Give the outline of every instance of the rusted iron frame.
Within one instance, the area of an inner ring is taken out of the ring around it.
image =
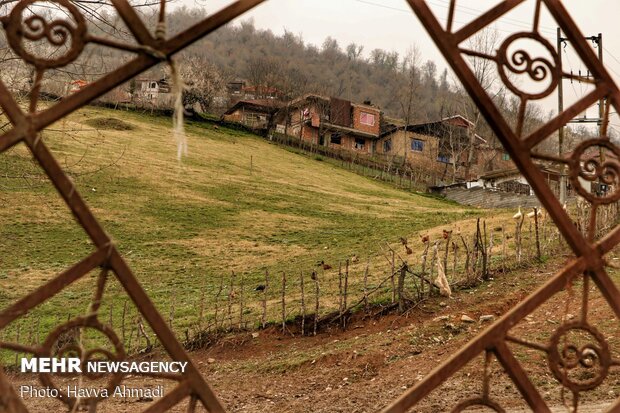
[[[85,275],[89,272],[102,264],[106,257],[107,251],[103,249],[99,249],[84,259],[45,284],[41,286],[12,305],[0,312],[0,330],[18,318],[26,314],[32,309],[49,299],[65,288]]]
[[[186,375],[194,393],[200,398],[202,403],[206,409],[213,413],[224,413],[225,411],[223,407],[208,384],[204,379],[177,339],[151,301],[146,293],[135,278],[118,251],[114,250],[110,258],[110,264],[127,293],[138,304],[138,309],[154,330],[162,344],[167,351],[175,360],[187,362],[185,374]]]
[[[0,411],[5,411],[11,413],[29,413],[23,402],[12,387],[7,380],[2,367],[0,364]]]
[[[494,348],[498,359],[517,388],[532,411],[539,413],[551,413],[551,411],[538,391],[530,381],[526,373],[514,356],[504,340],[504,339],[495,342]]]
[[[455,33],[453,35],[457,44],[465,40],[484,28],[488,25],[526,0],[506,0],[491,9]]]
[[[157,413],[164,412],[171,408],[175,406],[185,398],[191,394],[191,386],[189,382],[185,381],[176,386],[173,390],[153,404],[142,413]]]
[[[28,134],[26,141],[34,156],[50,178],[80,224],[99,248],[99,252],[109,259],[108,265],[113,269],[117,277],[144,317],[154,330],[164,347],[175,360],[188,362],[187,369],[185,373],[195,392],[200,398],[205,408],[214,413],[225,412],[223,407],[208,384],[200,374],[198,370],[154,306],[116,249],[111,243],[110,239],[94,217],[69,178],[62,170],[43,142],[36,141],[36,137]],[[27,297],[28,301],[32,307],[41,304],[45,290],[40,289]],[[61,277],[56,286],[60,286],[64,282],[76,276],[79,272],[70,270]],[[15,311],[15,305],[10,310]]]
[[[589,257],[590,248],[550,189],[546,184],[544,177],[531,160],[528,149],[521,139],[517,138],[510,127],[488,95],[481,86],[460,53],[457,40],[454,35],[445,32],[431,11],[423,0],[407,0],[453,69],[470,96],[476,101],[481,112],[488,121],[491,127],[521,172],[531,185],[541,202],[551,216],[569,245],[576,255]]]
[[[57,104],[33,116],[30,121],[34,130],[39,131],[122,84],[144,71],[161,62],[162,59],[145,51],[131,61],[74,94],[64,98]],[[164,57],[168,58],[242,14],[265,1],[266,0],[239,0],[157,46],[154,50]],[[13,119],[23,118],[24,114],[0,80],[0,103],[15,126],[17,122]],[[6,136],[13,131],[9,131],[0,137],[0,149],[5,146],[3,142]]]
[[[602,98],[608,95],[609,91],[602,85],[598,85],[595,90],[589,93],[577,102],[528,136],[523,139],[526,147],[531,149],[549,137],[554,132],[558,130],[561,126],[565,125],[572,119]]]
[[[424,381],[409,391],[387,408],[384,412],[404,412],[424,397],[470,360],[482,351],[485,344],[502,356],[504,366],[530,406],[537,411],[546,407],[537,390],[533,387],[505,344],[505,334],[515,323],[509,321],[511,316],[523,317],[532,311],[524,311],[528,302],[537,302],[536,308],[551,296],[565,287],[564,281],[557,284],[555,292],[543,291],[549,286],[564,278],[572,278],[587,268],[594,270],[594,278],[601,290],[606,292],[605,298],[614,304],[614,310],[620,317],[620,293],[604,271],[602,258],[606,247],[610,248],[617,244],[618,231],[617,230],[594,247],[585,240],[572,224],[570,220],[544,182],[544,178],[533,167],[528,147],[514,135],[495,106],[478,83],[460,54],[458,45],[464,38],[456,39],[448,33],[444,32],[432,13],[423,0],[407,0],[414,10],[461,80],[470,95],[476,100],[481,111],[530,183],[541,200],[551,214],[566,239],[578,257],[568,264],[565,271],[557,275],[549,282],[477,338],[469,345],[431,373]],[[597,88],[598,93],[618,95],[618,89],[606,86],[614,84],[601,64],[601,72],[606,74],[607,82]],[[494,343],[492,338],[485,339],[489,331],[497,330],[506,329]],[[574,25],[566,30],[570,36],[581,39],[580,33]],[[496,14],[496,18],[509,9],[503,9],[500,5],[490,12]],[[558,128],[565,119],[561,115],[551,123]],[[491,19],[486,24],[476,26],[474,21],[470,26],[480,28],[495,19]],[[598,62],[590,50],[591,56],[584,56]],[[575,265],[580,262],[583,268],[575,269]],[[484,18],[488,20],[491,16],[487,13]],[[548,135],[556,129],[549,128]]]
[[[154,38],[144,24],[141,18],[137,14],[131,5],[125,0],[110,0],[112,4],[126,25],[138,42],[139,44],[152,47],[156,47],[157,45]]]
[[[555,294],[563,290],[568,282],[584,271],[587,265],[585,259],[581,256],[570,263],[550,280],[530,295],[523,301],[504,315],[493,325],[489,327],[443,363],[428,374],[422,381],[402,395],[395,401],[383,410],[383,413],[400,413],[405,412],[411,407],[420,401],[448,378],[485,350],[494,351],[498,342],[502,342],[509,330],[517,324],[533,311]]]
[[[37,114],[33,119],[35,130],[41,130],[91,101],[99,97],[151,67],[161,62],[163,60],[146,53],[141,55],[96,82],[85,87],[79,92],[65,98],[58,104]],[[173,55],[252,8],[266,0],[239,0],[159,45],[156,50],[168,58]]]
[[[0,138],[0,153],[1,153],[9,149],[18,143],[23,139],[23,134],[17,128],[13,128]]]
[[[550,13],[563,29],[580,58],[585,62],[593,77],[597,79],[609,87],[609,92],[615,108],[617,112],[620,107],[620,90],[616,87],[615,82],[598,57],[584,39],[584,36],[570,16],[561,1],[557,0],[543,0],[547,7]]]
[[[18,105],[2,81],[0,79],[0,105],[3,109],[10,122],[15,125],[24,118],[24,113],[20,110]]]
[[[86,232],[97,248],[107,248],[111,246],[111,240],[100,225],[80,195],[72,180],[64,172],[50,151],[40,137],[40,135],[26,134],[25,141],[34,157],[49,177],[58,192],[62,197],[76,219]]]
[[[193,387],[193,391],[200,397],[202,404],[211,412],[216,413],[225,412],[224,408],[176,338],[154,306],[114,246],[109,238],[79,194],[73,183],[63,171],[47,147],[41,140],[37,141],[35,136],[28,134],[26,138],[26,142],[35,158],[50,178],[80,224],[85,230],[95,244],[107,257],[107,263],[113,270],[128,294],[136,304],[138,309],[157,335],[163,346],[175,360],[188,362],[185,374]],[[29,297],[35,301],[37,295]]]
[[[0,104],[5,111],[14,128],[0,137],[0,150],[4,151],[24,138],[35,158],[50,178],[80,224],[99,249],[89,257],[7,309],[2,313],[4,326],[30,309],[46,300],[102,262],[105,255],[109,261],[104,265],[110,265],[117,277],[144,317],[154,330],[164,347],[174,359],[188,362],[186,374],[187,380],[164,398],[149,408],[148,412],[165,411],[193,392],[198,397],[205,408],[211,412],[224,412],[224,408],[189,357],[150,300],[81,197],[70,179],[64,172],[37,133],[54,122],[145,70],[186,47],[264,0],[240,0],[160,45],[154,51],[158,56],[153,55],[153,50],[145,52],[129,63],[47,110],[27,117],[0,81]],[[119,12],[141,44],[151,47],[155,46],[155,42],[131,7],[124,0],[114,0]]]
[[[587,244],[577,245],[584,239],[576,235],[566,221],[567,215],[557,209],[559,204],[548,199],[545,195],[550,195],[536,182],[542,178],[535,172],[531,174],[524,174],[538,195],[543,197],[543,202],[553,217],[565,237],[579,258],[523,303],[500,320],[497,325],[505,328],[523,319],[509,321],[511,315],[520,314],[527,310],[529,304],[547,299],[548,289],[560,281],[559,290],[563,287],[564,278],[573,277],[583,270],[582,266],[595,269],[593,277],[602,291],[607,292],[606,299],[612,303],[620,302],[620,294],[603,269],[601,257],[604,251],[616,245],[620,236],[620,228],[616,230],[594,248]],[[470,94],[478,99],[481,111],[485,117],[500,124],[491,123],[504,145],[515,160],[518,167],[524,172],[531,164],[531,160],[527,155],[519,156],[519,152],[524,153],[541,141],[565,122],[569,115],[585,105],[596,96],[610,94],[616,109],[620,100],[619,89],[608,87],[614,83],[601,65],[598,71],[591,70],[597,77],[606,80],[603,84],[599,84],[596,90],[572,107],[568,113],[561,114],[548,125],[526,138],[527,144],[522,145],[511,132],[507,124],[503,121],[493,104],[482,99],[481,90],[476,90],[477,84],[468,79],[469,72],[455,69]],[[147,55],[143,55],[118,70],[115,77],[105,77],[87,88],[88,92],[72,96],[54,107],[33,118],[32,123],[36,132],[40,130],[97,97],[105,93],[161,60]],[[539,409],[540,400],[535,397],[539,394],[528,385],[529,381],[513,358],[503,338],[492,345],[493,350],[502,362],[530,405]],[[461,30],[456,35],[457,43],[472,35],[500,16],[509,11],[524,0],[509,0],[494,8]],[[168,57],[209,32],[203,22],[165,43],[163,48],[157,48]],[[118,253],[114,248],[113,255],[121,264],[120,272],[126,272],[123,285],[134,300],[148,299]],[[578,31],[563,9],[561,4],[555,0],[544,0],[556,19],[574,33]],[[23,114],[17,105],[10,101],[0,99],[0,103],[15,126],[22,126],[24,119]],[[0,150],[4,150],[23,138],[23,132],[15,129],[0,137],[4,139]],[[128,24],[141,43],[148,45],[153,39],[143,26]],[[429,9],[419,13],[415,6],[426,6],[419,1],[408,0],[422,21],[429,29],[428,23],[434,23],[429,19],[425,22],[423,14],[428,11],[428,16],[432,16]],[[581,47],[578,51],[586,61],[598,63],[597,58],[591,59],[593,52],[586,47]],[[33,133],[29,133],[26,137],[33,153],[40,151]],[[155,323],[164,322],[154,308],[144,308],[143,316],[152,312]],[[130,23],[134,18],[141,21],[132,8],[130,12],[121,13],[125,21]],[[449,49],[434,35],[436,31],[429,31],[446,56],[450,56]],[[186,396],[182,391],[175,392],[179,399],[161,410],[171,407]],[[54,170],[54,165],[45,154],[46,147],[40,161],[48,163]],[[66,197],[67,182],[62,182],[57,185],[60,192],[63,184],[65,189],[63,197]],[[108,238],[102,230],[97,236],[101,241]],[[71,198],[75,195],[73,186],[67,200],[71,204]],[[123,281],[118,268],[113,266],[119,280]],[[615,314],[620,314],[620,304],[614,307]],[[121,5],[127,12],[127,3],[117,0]],[[174,345],[170,348],[166,347],[171,354],[177,350]],[[204,33],[196,32],[196,26],[202,26]],[[248,2],[241,1],[234,5],[241,3],[259,3],[262,1]],[[453,66],[460,66],[461,62],[455,63],[449,60]],[[72,211],[78,216],[79,207]],[[172,342],[179,344],[172,334]]]

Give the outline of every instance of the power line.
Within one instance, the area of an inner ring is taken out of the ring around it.
[[[607,48],[603,47],[603,48],[608,54],[614,60],[619,64],[620,64],[620,60],[619,59],[615,57],[615,55],[610,52]],[[614,70],[613,69],[612,67],[608,66],[608,67],[616,76],[620,77],[620,74]]]
[[[513,25],[518,27],[527,28],[531,28],[533,23],[504,16],[501,17],[496,20],[504,22],[502,23]],[[466,6],[464,6],[459,4],[456,8],[461,10],[459,12],[475,16],[479,16],[486,11],[475,8]],[[444,8],[448,9],[450,5],[446,2],[446,4],[438,3],[439,0],[427,0],[428,3]],[[544,31],[549,33],[547,34],[556,34],[553,28],[546,26],[538,26],[539,31]],[[462,9],[472,10],[470,11],[466,11]]]
[[[501,17],[494,22],[496,24],[500,23],[512,25],[524,29],[529,29],[532,25],[531,23],[506,17]],[[374,1],[362,0],[353,0],[363,4],[401,12],[410,14],[413,12],[409,9],[405,9],[387,5],[373,2]],[[457,9],[467,8],[467,9],[478,12],[478,13],[469,12],[461,10],[460,11],[466,14],[478,16],[485,11],[469,7],[457,5]],[[515,30],[510,30],[493,27],[488,27],[490,30],[512,34]],[[553,33],[551,28],[545,27],[545,30],[540,30],[539,26],[539,32],[545,32],[549,34]],[[428,1],[429,4],[433,4],[440,7],[449,7],[444,4],[435,3],[431,1]],[[467,22],[453,20],[454,23],[461,24],[467,24]],[[436,16],[440,20],[447,21],[447,18]],[[504,20],[510,20],[517,23],[511,23]],[[551,38],[543,36],[550,40]]]
[[[531,23],[525,21],[507,17],[500,17],[495,23],[509,24],[521,28],[531,28]],[[367,0],[353,0],[360,3],[368,5],[411,14],[412,10],[382,4]],[[463,13],[471,15],[478,16],[486,11],[483,10],[458,4],[457,7]],[[442,3],[443,0],[427,0],[428,3],[443,8],[449,8],[449,4],[447,1]],[[549,26],[540,26],[539,24],[538,31],[550,34],[555,34],[555,30]],[[495,27],[487,27],[492,30],[507,33],[513,33],[513,30],[507,30]],[[620,65],[620,60],[606,48],[603,49]],[[613,73],[620,78],[620,73],[614,70],[610,65],[605,66]],[[455,23],[462,24],[466,24],[465,22],[453,20]],[[439,19],[444,21],[448,19],[437,16],[438,20]],[[549,40],[554,40],[547,36],[542,36]]]

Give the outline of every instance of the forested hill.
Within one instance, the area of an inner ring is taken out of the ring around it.
[[[370,100],[381,108],[390,116],[419,121],[436,118],[449,110],[445,108],[447,99],[452,97],[447,72],[439,73],[435,63],[424,59],[414,48],[405,57],[395,52],[377,49],[369,51],[357,44],[341,44],[329,36],[320,47],[305,42],[303,38],[290,32],[278,36],[269,30],[256,29],[250,20],[237,25],[229,25],[220,29],[195,46],[191,52],[202,55],[214,63],[225,74],[225,78],[243,78],[254,84],[262,84],[275,87],[293,96],[308,92],[320,93],[360,102]],[[200,11],[178,8],[171,17],[171,26],[186,27],[188,20],[197,19]]]

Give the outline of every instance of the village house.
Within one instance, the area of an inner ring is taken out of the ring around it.
[[[281,105],[279,103],[266,99],[260,100],[240,100],[226,111],[222,116],[222,120],[229,122],[233,122],[241,124],[258,131],[266,131],[272,123],[273,115],[277,112]]]
[[[367,102],[360,104],[332,97],[326,97],[314,94],[309,94],[292,102],[281,109],[276,118],[276,132],[295,137],[314,145],[325,146],[335,150],[342,150],[360,154],[371,155],[375,146],[373,142],[379,138],[382,113],[380,109]]]
[[[274,87],[260,86],[250,86],[245,80],[237,79],[227,83],[226,87],[229,97],[230,102],[233,104],[240,100],[260,100],[264,99],[269,100],[284,100],[284,95],[281,91]]]
[[[135,84],[131,86],[132,99],[138,106],[147,106],[157,108],[169,108],[173,106],[173,101],[172,86],[169,80],[165,78],[144,78],[136,79]]]
[[[171,86],[166,78],[161,78],[159,79],[149,78],[136,79],[136,87],[134,93],[142,99],[147,100],[157,100],[160,96],[160,94],[167,94],[171,93]]]
[[[497,149],[491,148],[486,140],[473,132],[475,125],[461,115],[456,115],[441,119],[437,121],[406,125],[386,125],[375,145],[374,153],[388,162],[405,162],[411,167],[424,170],[436,177],[439,182],[452,182],[468,180],[472,177],[476,177],[483,171],[503,167],[514,166],[509,158]]]

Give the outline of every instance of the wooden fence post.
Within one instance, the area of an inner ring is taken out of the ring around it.
[[[315,309],[314,326],[313,335],[315,335],[316,337],[317,331],[317,327],[319,318],[320,300],[320,287],[319,283],[318,274],[315,272],[313,272],[313,278],[315,286]]]
[[[220,297],[224,287],[224,274],[221,274],[220,278],[220,282],[219,286],[214,302],[215,309],[214,310],[215,328],[216,334],[219,328],[223,328],[223,319],[221,324],[218,328],[218,321]]]
[[[369,309],[368,292],[368,278],[369,272],[370,256],[367,261],[366,270],[365,268],[363,284],[364,283],[363,287],[364,301],[364,305],[365,311],[367,314]]]
[[[340,318],[342,317],[343,307],[343,282],[342,265],[340,261],[339,264],[339,269],[338,273],[339,281],[339,312]]]
[[[346,260],[345,269],[344,280],[343,301],[343,306],[341,312],[342,326],[344,328],[346,328],[346,315],[343,313],[346,311],[347,307],[348,284],[349,270],[349,259]],[[344,316],[343,318],[342,316],[343,314]]]
[[[398,302],[399,312],[402,313],[405,311],[404,282],[405,280],[407,269],[407,264],[403,264],[400,270],[400,274],[398,280]]]
[[[286,330],[286,280],[286,276],[285,272],[282,272],[282,292],[281,299],[282,321],[282,332],[284,333]]]
[[[232,301],[234,294],[234,282],[235,274],[233,270],[230,277],[228,290],[227,307],[228,329],[229,330],[233,329],[232,328]]]
[[[542,260],[541,248],[540,243],[539,231],[538,208],[535,207],[534,210],[535,235],[536,248],[536,252],[537,256],[536,257],[539,262]]]
[[[395,303],[396,299],[395,280],[395,252],[396,251],[392,250],[391,267],[391,286],[392,292],[391,303]]]
[[[239,296],[239,325],[238,327],[240,331],[243,327],[244,305],[244,274],[245,273],[241,272],[239,288],[240,289]]]
[[[301,301],[301,333],[303,337],[305,334],[305,324],[306,312],[305,299],[304,284],[304,280],[303,271],[300,271],[300,279]]]
[[[269,287],[269,279],[268,275],[269,275],[268,269],[266,269],[265,272],[265,283],[263,291],[263,296],[262,305],[263,309],[261,322],[263,330],[266,326],[267,308],[267,291]]]

